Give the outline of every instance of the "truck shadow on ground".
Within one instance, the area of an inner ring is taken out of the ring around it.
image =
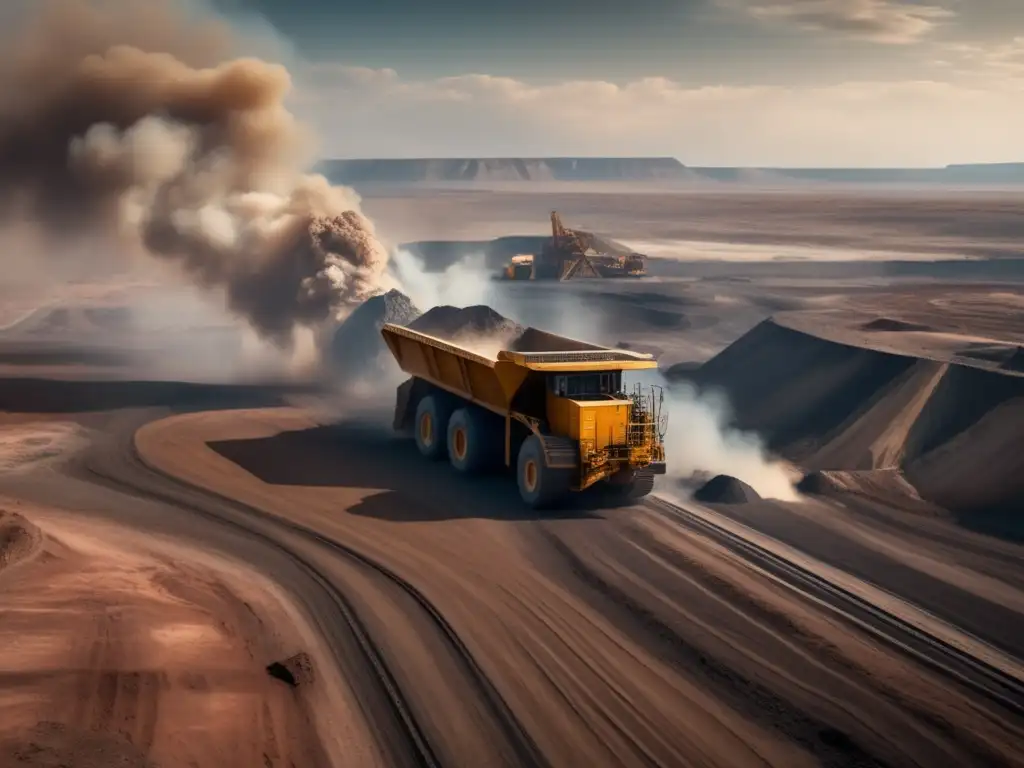
[[[0,411],[69,414],[133,408],[167,407],[183,409],[196,408],[216,409],[271,407],[285,404],[285,395],[316,391],[312,385],[215,384],[163,381],[50,379],[33,377],[23,378],[0,377]]]
[[[354,422],[280,433],[269,437],[208,442],[210,449],[266,483],[280,485],[369,489],[374,492],[347,511],[351,514],[398,522],[416,522],[476,518],[516,521],[546,519],[599,519],[599,510],[613,507],[598,493],[571,494],[559,509],[534,511],[522,504],[513,475],[507,471],[472,477],[462,476],[445,462],[431,462],[421,457],[412,441],[393,434],[383,426]]]

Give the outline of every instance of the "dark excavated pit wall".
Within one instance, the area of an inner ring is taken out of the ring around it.
[[[687,377],[701,389],[720,388],[726,392],[739,429],[758,431],[774,450],[783,450],[806,441],[816,442],[837,428],[881,390],[915,363],[913,358],[870,350],[821,339],[781,325],[770,319],[764,321]]]
[[[690,375],[701,387],[721,387],[730,397],[738,427],[759,431],[771,448],[798,462],[815,463],[815,451],[837,439],[849,442],[836,448],[847,458],[868,455],[904,408],[911,408],[916,389],[925,399],[907,427],[901,445],[885,449],[898,451],[896,458],[907,479],[926,500],[964,515],[998,512],[1002,520],[1017,520],[1024,500],[1024,455],[1017,444],[1024,419],[1024,376],[876,351],[826,340],[767,320]],[[845,471],[859,468],[855,461],[839,461],[832,455],[828,466]]]
[[[948,442],[974,425],[993,409],[1014,398],[1024,397],[1024,378],[960,365],[951,365],[924,407],[907,437],[907,453],[909,457],[922,456]]]

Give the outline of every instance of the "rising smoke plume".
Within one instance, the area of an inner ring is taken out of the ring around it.
[[[283,105],[291,82],[286,68],[250,57],[228,60],[233,44],[223,24],[150,0],[37,0],[13,28],[0,53],[0,224],[28,221],[37,226],[54,254],[88,237],[97,247],[128,256],[141,252],[177,264],[195,284],[224,291],[229,310],[245,317],[262,337],[289,347],[296,326],[317,324],[378,292],[386,281],[387,255],[351,189],[331,186],[323,177],[301,173],[309,157],[309,138]]]

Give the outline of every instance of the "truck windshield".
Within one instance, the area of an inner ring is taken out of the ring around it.
[[[553,375],[549,377],[549,386],[554,394],[561,397],[573,397],[593,395],[615,395],[621,391],[621,371],[579,374],[565,374]]]

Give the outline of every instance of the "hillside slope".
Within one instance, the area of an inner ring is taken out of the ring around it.
[[[1024,501],[1024,453],[1017,446],[1024,423],[1024,377],[942,361],[880,351],[824,339],[769,318],[688,376],[702,388],[722,388],[729,394],[737,426],[760,433],[772,449],[811,470],[874,470],[901,469],[922,496],[952,510],[965,511],[1011,506]]]

